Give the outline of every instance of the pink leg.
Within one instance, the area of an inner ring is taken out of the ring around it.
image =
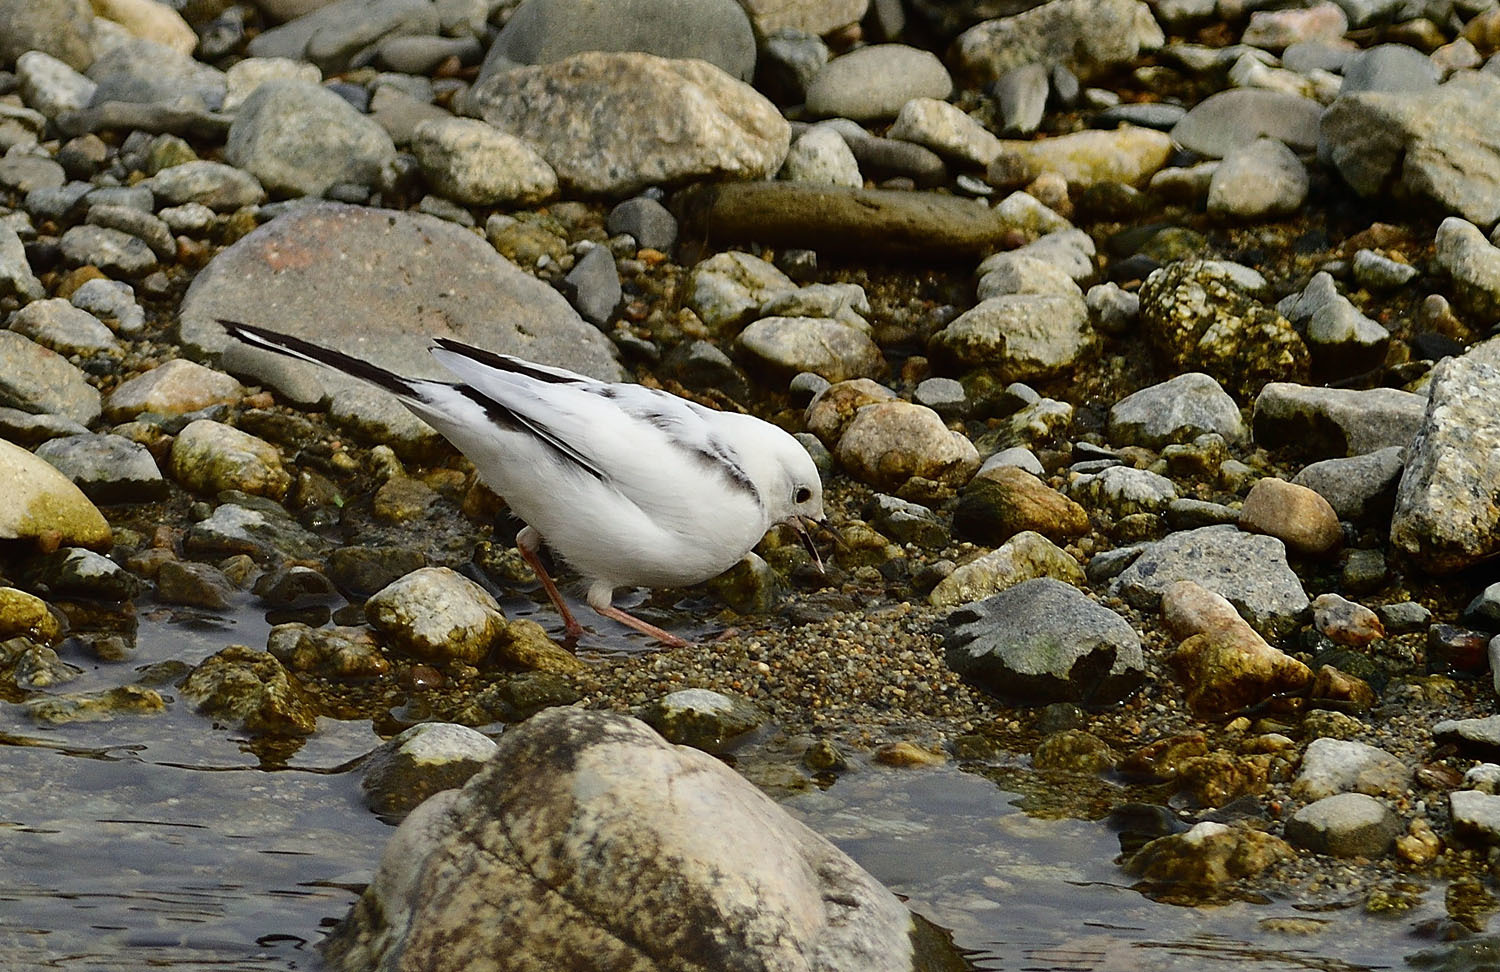
[[[611,602],[612,589],[602,584],[595,584],[589,588],[587,600],[591,608],[601,615],[607,617],[643,633],[669,647],[686,647],[689,642],[658,627],[635,617],[621,609],[614,607]]]
[[[557,587],[542,563],[537,553],[540,543],[540,536],[528,526],[517,534],[517,550],[536,574],[545,591],[563,619],[565,627],[565,636],[568,641],[576,641],[581,635],[584,629],[574,616],[562,598]]]

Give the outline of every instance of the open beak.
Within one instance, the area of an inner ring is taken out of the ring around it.
[[[794,530],[814,561],[820,572],[826,573],[825,565],[810,531],[810,527],[818,527],[833,537],[839,547],[847,549],[847,545],[838,531],[826,517],[821,519],[798,515],[791,518],[786,521]]]

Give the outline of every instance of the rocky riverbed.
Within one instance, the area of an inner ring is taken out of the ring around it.
[[[925,850],[922,879],[876,873],[983,959],[1013,957],[985,917],[1022,884],[968,821],[909,796],[926,786],[986,815],[1001,792],[1083,858],[1067,880],[1134,888],[1120,922],[1221,913],[1269,968],[1303,960],[1362,968],[1410,952],[1455,969],[1483,966],[1500,840],[1500,582],[1500,54],[1500,6],[1484,0],[901,2],[374,0],[0,0],[0,667],[0,712],[17,859],[44,873],[58,864],[31,838],[79,797],[111,828],[149,797],[115,768],[76,775],[49,761],[141,759],[155,768],[235,769],[263,778],[245,816],[307,830],[305,843],[266,851],[316,858],[322,918],[341,918],[373,867],[384,828],[432,792],[451,791],[480,765],[509,728],[553,707],[633,713],[670,740],[709,752],[822,832],[858,846],[907,810],[995,866],[977,878],[947,843]],[[791,534],[776,528],[738,568],[693,590],[622,593],[621,605],[695,643],[665,650],[590,612],[576,655],[512,542],[518,525],[463,458],[389,396],[230,341],[218,317],[281,329],[418,377],[444,377],[424,348],[437,335],[762,416],[798,435],[819,466],[842,542],[818,566]],[[422,722],[449,725],[441,770],[355,775],[356,758]],[[43,962],[51,897],[20,878],[28,928],[5,929]],[[231,794],[188,815],[234,835]],[[1378,917],[1355,934],[1288,912]],[[205,880],[215,854],[197,845],[177,883]],[[1102,963],[1145,933],[1103,934]],[[330,777],[332,790],[280,786],[298,772]],[[311,825],[288,801],[352,821]],[[88,827],[68,825],[68,847],[88,847]]]

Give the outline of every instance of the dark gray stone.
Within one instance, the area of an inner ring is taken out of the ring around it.
[[[150,452],[144,446],[118,435],[89,433],[52,439],[36,448],[36,454],[56,467],[96,503],[153,502],[164,497],[170,490]]]
[[[1318,853],[1344,857],[1375,857],[1386,853],[1402,830],[1400,819],[1378,799],[1361,793],[1344,793],[1319,800],[1299,810],[1287,821],[1285,832],[1288,841]]]
[[[1247,145],[1264,136],[1276,139],[1296,151],[1307,152],[1317,146],[1319,121],[1324,107],[1314,100],[1296,95],[1256,88],[1232,88],[1210,96],[1192,108],[1170,131],[1174,140],[1185,148],[1209,158],[1222,158],[1235,148]]]
[[[604,326],[611,320],[623,297],[621,283],[614,259],[608,247],[600,245],[592,248],[579,259],[564,279],[563,291],[584,319],[598,326]]]
[[[606,227],[611,234],[623,233],[632,236],[640,247],[653,249],[670,254],[677,240],[678,226],[676,218],[658,201],[647,196],[638,196],[620,203],[612,208],[607,218]]]
[[[940,624],[948,667],[996,694],[1032,705],[1063,701],[1102,705],[1117,702],[1134,692],[1144,679],[1144,664],[1139,637],[1127,621],[1068,584],[1047,577],[1022,582],[1000,593],[953,611]]]
[[[1389,515],[1395,500],[1395,492],[1404,464],[1404,449],[1394,446],[1357,456],[1324,460],[1307,465],[1292,479],[1293,483],[1311,488],[1329,501],[1339,519],[1357,522],[1376,520]]]

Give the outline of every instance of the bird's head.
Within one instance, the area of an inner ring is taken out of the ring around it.
[[[773,474],[767,477],[767,482],[758,483],[771,523],[786,523],[794,530],[821,570],[823,563],[809,529],[818,527],[842,544],[842,538],[827,518],[824,509],[821,477],[815,464],[805,448],[792,436],[772,427],[779,435],[773,438],[769,452],[773,462]]]

